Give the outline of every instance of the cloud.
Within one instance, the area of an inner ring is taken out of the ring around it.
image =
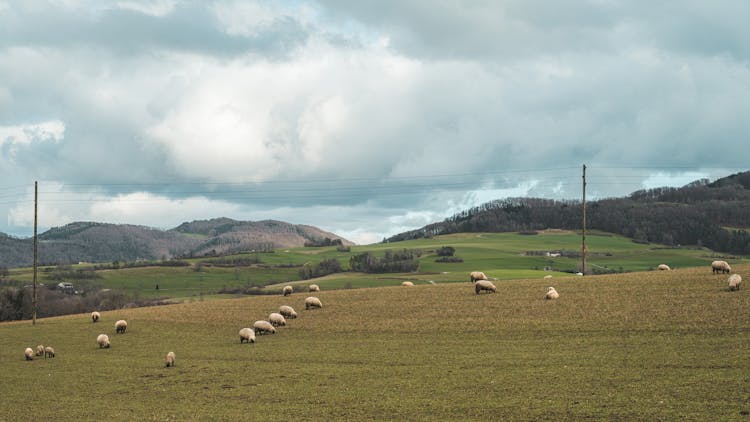
[[[33,142],[47,142],[45,141],[58,142],[64,138],[65,130],[65,124],[59,120],[52,120],[35,124],[31,124],[11,126],[0,126],[0,148],[5,144],[22,145],[29,145]]]
[[[619,196],[655,183],[680,184],[693,175],[720,176],[747,169],[750,97],[750,27],[741,19],[749,14],[747,2],[659,4],[597,0],[583,2],[495,1],[454,2],[449,0],[371,3],[330,0],[277,3],[228,1],[68,1],[0,3],[0,174],[0,214],[8,216],[0,231],[28,232],[27,192],[13,189],[30,186],[33,180],[55,180],[63,187],[44,208],[51,224],[92,218],[167,227],[188,219],[227,216],[248,219],[275,218],[320,226],[359,239],[375,239],[449,216],[453,212],[504,196],[578,197],[580,190],[580,165],[589,164],[591,197]],[[165,209],[182,209],[186,212],[164,213]]]

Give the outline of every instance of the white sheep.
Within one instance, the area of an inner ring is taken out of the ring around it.
[[[583,276],[583,273],[581,272],[577,272],[576,275],[579,276]]]
[[[279,313],[288,319],[293,319],[297,317],[297,313],[296,312],[291,306],[283,305],[279,307]]]
[[[291,295],[293,292],[293,287],[289,285],[288,285],[283,288],[283,295],[286,296]]]
[[[33,360],[34,352],[30,347],[27,347],[24,352],[25,358],[27,360]]]
[[[95,311],[91,313],[92,322],[95,323],[100,319],[100,313],[96,311]]]
[[[239,332],[240,337],[240,341],[241,345],[244,342],[251,343],[255,343],[256,338],[254,329],[249,328],[242,328]]]
[[[740,275],[738,274],[732,274],[728,279],[729,289],[730,291],[739,290],[742,279]]]
[[[730,273],[731,271],[731,267],[726,261],[722,261],[718,260],[717,261],[713,261],[711,265],[712,269],[713,274],[719,273]]]
[[[55,356],[55,351],[53,347],[49,346],[46,346],[44,350],[44,354],[45,358],[50,357],[50,358],[54,358]]]
[[[548,275],[550,274],[546,275],[542,278],[547,279],[551,279],[552,277],[552,275]]]
[[[100,334],[97,338],[97,342],[99,346],[99,348],[109,348],[110,344],[108,335],[104,334]]]
[[[38,345],[36,349],[36,356],[43,356],[45,352],[45,347],[42,345]]]
[[[270,322],[262,320],[254,322],[253,326],[256,334],[260,335],[269,334],[267,333],[273,334],[277,333],[274,327]]]
[[[493,283],[487,280],[478,280],[475,285],[475,290],[476,294],[480,294],[481,291],[485,291],[489,292],[494,293],[496,292],[496,288]]]
[[[661,271],[670,271],[671,269],[668,265],[664,264],[659,264],[661,265],[658,265],[657,269]]]
[[[487,280],[487,276],[482,272],[478,271],[474,271],[470,273],[470,282],[474,282],[478,280]]]
[[[320,291],[320,287],[316,284],[311,284],[309,287],[309,292],[318,292]]]
[[[414,286],[414,283],[410,281],[405,281],[401,283],[401,286],[406,286],[410,287]]]
[[[127,322],[124,320],[119,320],[115,323],[116,333],[120,334],[125,332],[127,327]]]
[[[545,297],[546,300],[552,300],[557,299],[559,298],[559,294],[555,289],[554,287],[548,287]]]
[[[322,308],[322,304],[320,300],[316,297],[309,297],[304,300],[305,305],[305,309],[308,310],[312,308]]]
[[[268,321],[274,326],[284,326],[286,325],[286,321],[284,317],[284,316],[279,313],[271,313],[269,316]]]
[[[165,361],[166,367],[174,367],[175,365],[175,356],[174,352],[170,351],[171,352],[168,352],[165,358]]]

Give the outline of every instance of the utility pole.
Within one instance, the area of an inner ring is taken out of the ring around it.
[[[38,182],[35,180],[34,208],[34,251],[33,274],[33,283],[32,312],[32,325],[35,325],[37,313],[37,291],[36,287],[37,281],[38,259],[37,238],[37,222],[38,200]]]
[[[582,168],[582,258],[581,273],[585,275],[586,271],[586,257],[587,253],[586,238],[586,165],[584,164]]]

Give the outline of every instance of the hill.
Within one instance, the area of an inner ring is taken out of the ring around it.
[[[152,260],[233,253],[244,251],[303,246],[307,242],[326,239],[340,239],[346,244],[352,243],[334,234],[306,225],[296,225],[279,221],[267,220],[255,222],[219,218],[210,220],[187,222],[169,231],[134,225],[87,222],[77,222],[51,229],[39,235],[39,262],[45,264],[68,264],[82,261],[93,262],[132,261],[141,259]],[[30,266],[33,262],[33,238],[21,239],[0,235],[0,266],[9,267]]]
[[[750,225],[750,171],[729,176],[710,183],[704,180],[695,182],[680,188],[661,188],[637,191],[624,198],[611,198],[587,202],[587,228],[620,234],[641,242],[650,242],[671,245],[689,245],[706,246],[713,250],[738,254],[750,254],[750,233],[746,230]],[[531,231],[553,228],[574,230],[580,229],[582,217],[581,203],[577,201],[563,201],[535,198],[513,198],[493,201],[459,213],[445,220],[393,236],[386,241],[392,242],[444,234],[466,232],[498,232]]]
[[[0,323],[0,395],[4,400],[3,418],[10,420],[54,419],[75,420],[105,419],[110,420],[480,420],[742,420],[750,411],[750,394],[747,383],[750,361],[745,358],[750,327],[750,295],[747,290],[726,292],[726,276],[714,275],[706,267],[665,272],[636,273],[552,280],[562,297],[556,301],[542,300],[549,279],[498,281],[498,294],[475,295],[469,282],[447,284],[330,291],[319,292],[324,308],[306,312],[302,304],[306,294],[280,295],[102,312],[102,322],[93,325],[88,314],[42,319],[34,327],[28,322]],[[240,345],[237,332],[284,304],[293,305],[300,315],[275,335],[260,336],[254,345]],[[39,344],[54,346],[58,355],[53,359],[23,360],[23,349]],[[94,341],[99,333],[110,334],[112,348],[100,350]],[[163,359],[168,350],[177,353],[176,368],[164,368]],[[128,332],[114,335],[114,320],[127,319]],[[742,264],[736,270],[746,275],[750,267]]]

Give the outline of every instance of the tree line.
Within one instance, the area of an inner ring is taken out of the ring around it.
[[[750,191],[743,185],[735,183],[719,183],[709,184],[705,181],[688,185],[682,188],[661,188],[637,191],[627,197],[604,199],[587,203],[587,228],[620,234],[641,242],[652,242],[675,246],[680,245],[691,245],[704,246],[717,251],[739,254],[750,254],[750,235],[746,229],[750,224]],[[582,209],[580,201],[565,201],[536,198],[510,198],[486,203],[454,215],[446,220],[387,238],[386,242],[398,241],[461,232],[519,232],[540,230],[551,228],[580,230],[582,222]]]

